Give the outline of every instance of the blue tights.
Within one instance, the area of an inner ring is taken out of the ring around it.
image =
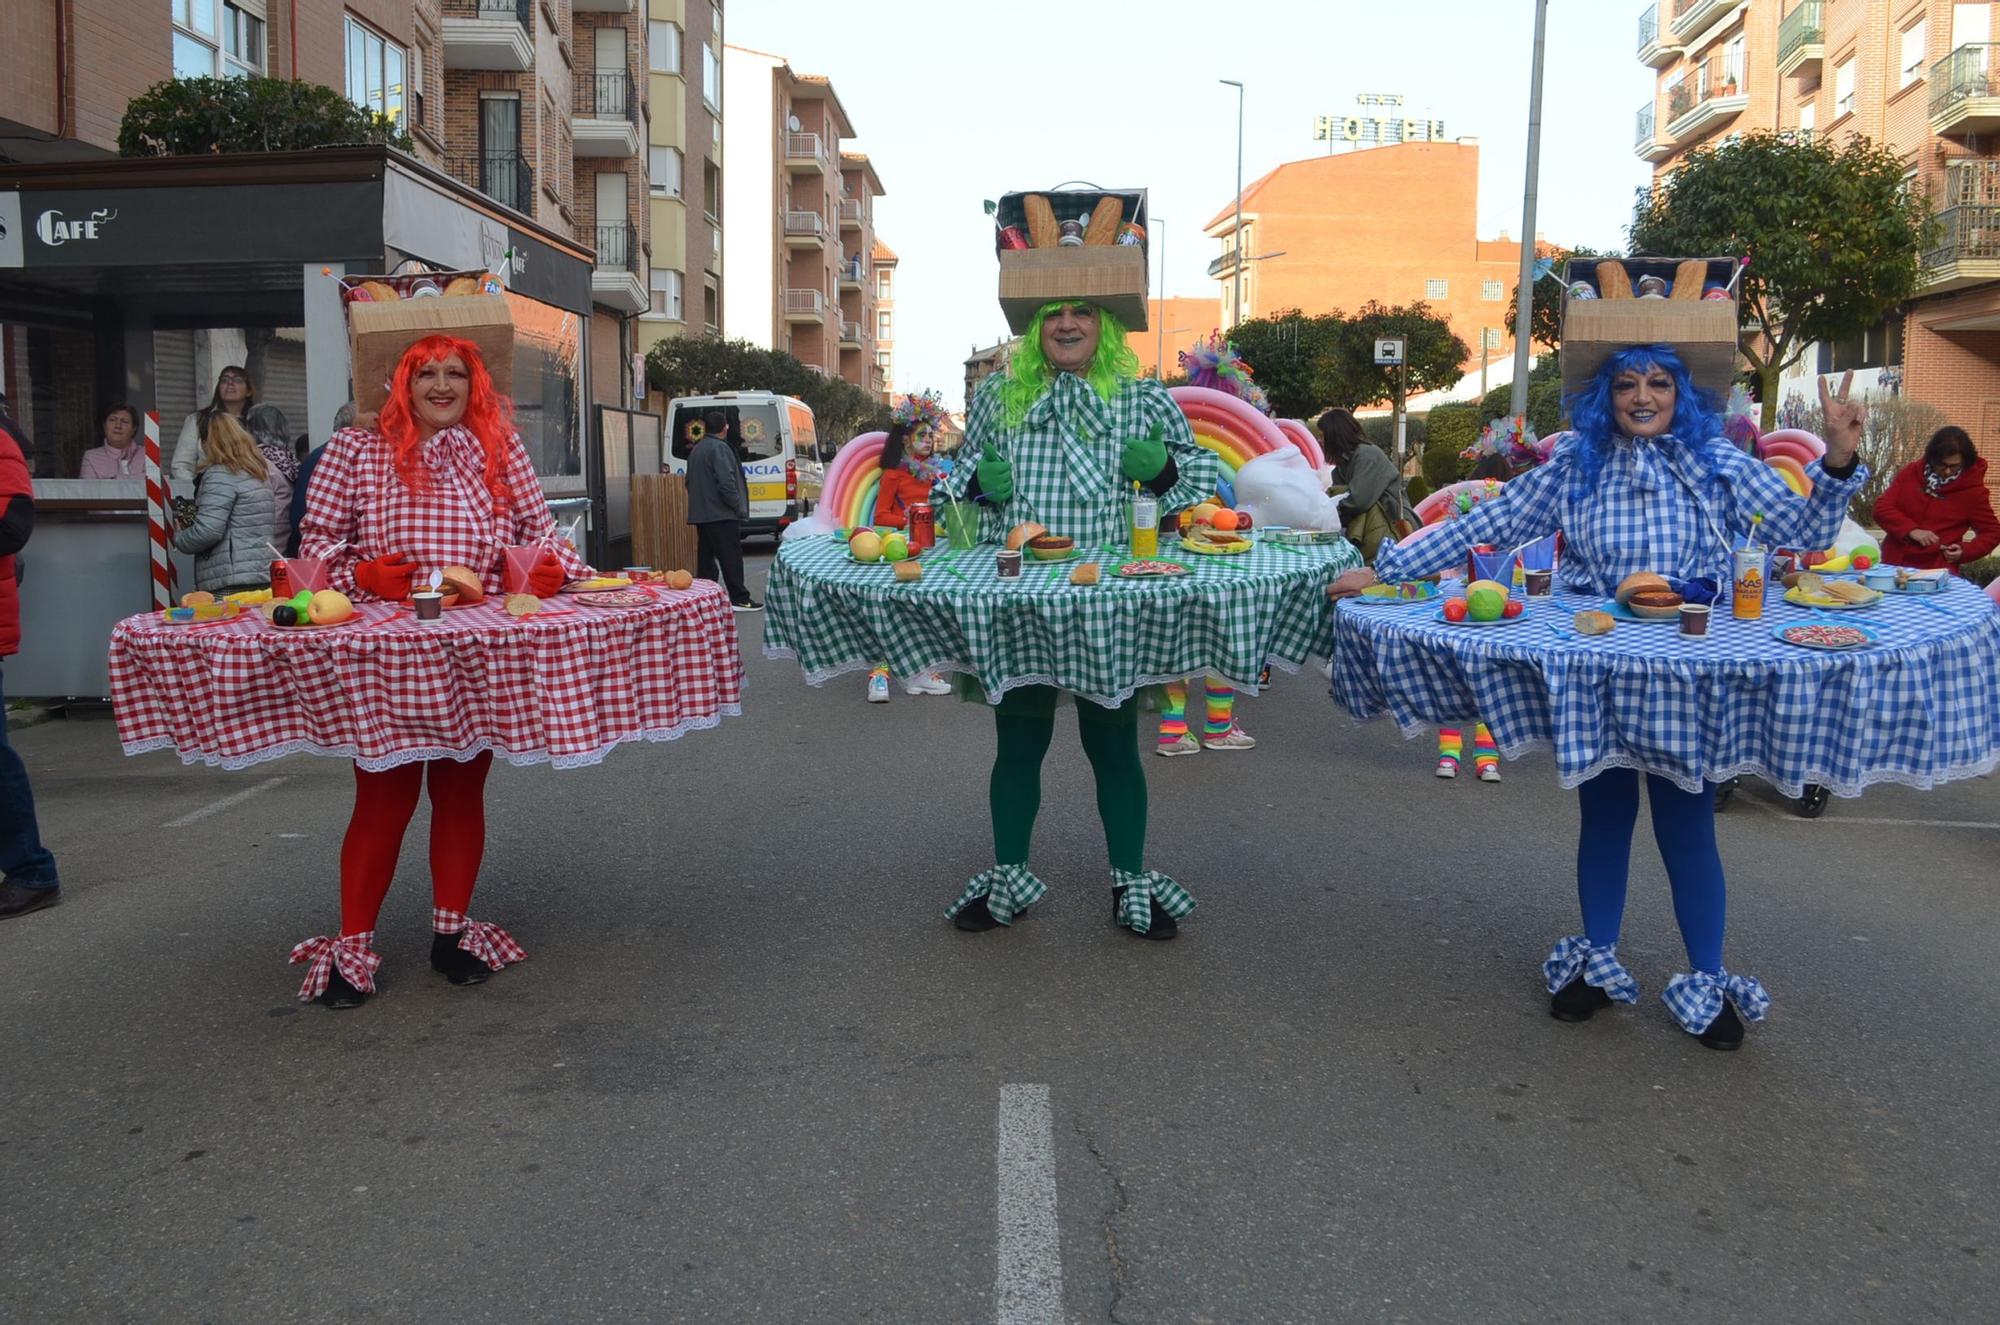
[[[1655,775],[1646,775],[1655,838],[1670,880],[1675,914],[1693,970],[1712,973],[1720,971],[1726,907],[1726,887],[1715,836],[1712,788],[1692,794]],[[1638,812],[1638,773],[1614,768],[1580,785],[1581,824],[1577,854],[1578,893],[1586,935],[1593,946],[1606,947],[1618,942],[1627,888],[1630,847]]]

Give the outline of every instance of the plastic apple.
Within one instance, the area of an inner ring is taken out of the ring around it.
[[[850,552],[857,562],[872,563],[882,559],[884,548],[884,540],[872,530],[863,529],[856,532],[850,540]]]
[[[1253,519],[1250,512],[1242,510],[1235,511],[1236,529],[1240,532],[1248,532],[1253,526]]]
[[[891,533],[881,540],[881,555],[884,560],[892,562],[906,560],[910,554],[906,537],[900,533]]]
[[[1504,605],[1502,612],[1502,619],[1511,619],[1519,617],[1525,609],[1525,605],[1522,601],[1510,598]]]
[[[1468,607],[1466,601],[1461,598],[1452,598],[1445,603],[1442,610],[1446,620],[1454,623],[1466,621],[1468,614]]]

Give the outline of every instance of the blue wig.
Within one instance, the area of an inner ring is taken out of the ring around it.
[[[1685,364],[1670,345],[1654,344],[1628,347],[1609,356],[1585,385],[1565,400],[1581,450],[1574,488],[1585,492],[1594,486],[1612,445],[1622,436],[1612,403],[1612,384],[1621,372],[1642,372],[1655,366],[1663,370],[1675,381],[1676,401],[1670,432],[1704,472],[1711,467],[1702,455],[1707,442],[1723,433],[1719,407],[1712,394],[1695,384]]]

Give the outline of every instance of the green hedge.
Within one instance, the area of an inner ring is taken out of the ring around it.
[[[293,151],[335,146],[384,144],[408,152],[413,146],[410,136],[393,120],[355,105],[335,89],[312,83],[264,77],[174,78],[154,85],[129,101],[120,128],[118,144],[121,157],[147,157]]]

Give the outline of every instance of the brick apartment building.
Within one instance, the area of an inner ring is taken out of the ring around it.
[[[1142,375],[1172,378],[1179,374],[1179,354],[1205,339],[1222,326],[1221,301],[1216,298],[1171,297],[1148,299],[1149,330],[1127,332],[1127,344],[1139,357]]]
[[[872,317],[864,318],[864,328],[873,332],[873,375],[867,384],[886,401],[890,401],[896,390],[895,351],[895,283],[899,262],[897,254],[879,239],[874,241],[871,252],[874,268],[874,311]]]
[[[1242,202],[1242,235],[1235,236],[1236,212],[1233,198],[1203,228],[1221,247],[1208,272],[1219,284],[1221,326],[1294,308],[1310,314],[1354,312],[1371,299],[1391,306],[1424,301],[1446,318],[1468,349],[1468,373],[1479,367],[1482,339],[1495,362],[1494,385],[1510,380],[1508,298],[1518,277],[1520,244],[1508,238],[1481,240],[1477,233],[1479,147],[1474,139],[1451,142],[1408,142],[1285,163],[1245,187]],[[1239,273],[1237,253],[1247,254]]]
[[[1658,72],[1656,98],[1638,111],[1635,151],[1662,175],[1670,173],[1689,150],[1757,129],[1868,137],[1898,152],[1907,161],[1912,186],[1928,195],[1942,227],[1926,286],[1907,308],[1848,344],[1813,347],[1782,389],[1811,396],[1810,374],[1853,368],[1862,386],[1894,389],[1936,408],[1970,432],[1985,454],[2000,452],[2000,137],[2000,57],[1994,4],[1927,0],[1662,0],[1641,14],[1637,57]]]
[[[725,180],[726,234],[734,260],[723,320],[725,335],[792,354],[807,366],[879,394],[888,389],[883,363],[877,241],[874,228],[875,202],[885,191],[868,157],[842,148],[856,131],[830,79],[795,73],[783,56],[727,44],[724,48],[724,147],[730,167]]]
[[[646,124],[651,245],[648,306],[640,320],[640,352],[661,340],[683,334],[720,334],[724,301],[723,258],[723,8],[714,0],[644,0],[650,116]],[[655,409],[666,401],[654,398]]]

